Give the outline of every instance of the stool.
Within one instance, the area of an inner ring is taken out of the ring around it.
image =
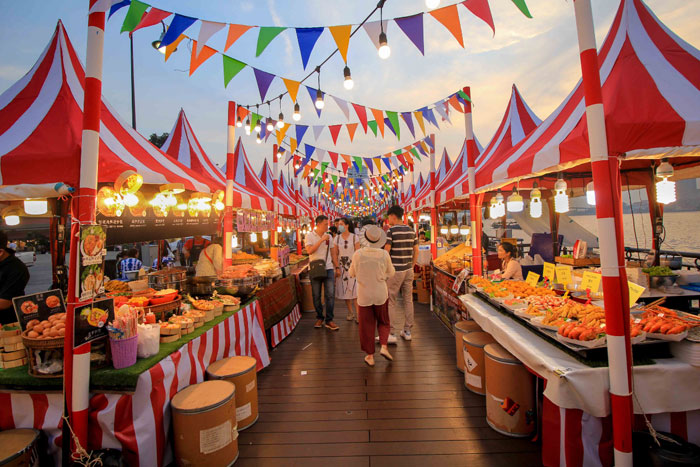
[[[480,327],[474,320],[465,320],[454,323],[454,329],[456,349],[457,367],[461,372],[465,372],[465,366],[463,350],[463,336],[468,333],[474,331],[481,331]]]
[[[236,387],[236,409],[238,426],[238,430],[241,431],[253,425],[258,420],[258,408],[257,375],[256,371],[257,361],[255,358],[246,356],[235,356],[219,360],[210,365],[206,370],[206,379],[211,380],[224,380],[233,383]]]
[[[486,394],[486,404],[487,422],[491,428],[500,433],[514,437],[528,437],[535,431],[534,416],[529,416],[528,412],[533,413],[535,400],[534,377],[519,360],[497,343],[492,343],[485,346]]]
[[[483,378],[485,374],[484,357],[484,346],[491,343],[495,342],[491,335],[482,331],[474,331],[463,335],[463,357],[465,364],[465,386],[471,391],[480,395],[485,395]]]

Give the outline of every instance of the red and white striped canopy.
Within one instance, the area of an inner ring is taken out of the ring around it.
[[[278,193],[274,193],[274,177],[267,161],[267,159],[265,159],[260,172],[258,176],[260,180],[269,192],[274,194],[278,201],[278,213],[284,215],[290,216],[294,214],[294,208],[295,204],[294,197],[287,192],[283,191],[280,184],[278,184]]]
[[[305,216],[311,216],[311,209],[308,203],[302,196],[299,196],[299,203],[296,202],[295,188],[294,187],[293,182],[287,182],[283,174],[281,174],[278,186],[280,192],[288,204],[297,207],[296,213],[293,207],[290,215]]]
[[[440,181],[445,179],[450,171],[452,166],[449,156],[445,148],[444,147],[442,158],[436,170],[435,176],[436,178],[436,198],[437,196],[437,184]],[[428,181],[418,194],[416,201],[416,206],[420,209],[431,206],[431,199],[430,195],[431,191],[429,183],[430,179],[428,176]]]
[[[203,173],[216,180],[225,183],[224,173],[212,162],[204,151],[191,127],[183,108],[181,109],[177,119],[167,139],[161,148],[166,153],[184,165],[194,170],[199,173]]]
[[[227,179],[232,178],[234,185],[234,207],[269,211],[273,211],[273,199],[272,194],[257,176],[251,166],[244,149],[241,139],[239,138],[234,150],[232,167],[227,168]]]
[[[408,192],[405,202],[405,206],[408,208],[412,207],[412,203],[415,201],[416,197],[421,190],[424,186],[423,173],[419,174],[419,179],[415,183]]]
[[[54,186],[60,182],[77,188],[79,181],[80,154],[83,115],[84,69],[65,31],[63,24],[59,21],[50,42],[30,71],[0,96],[0,199],[20,199],[28,197],[57,197]],[[199,174],[173,159],[154,146],[123,121],[103,98],[101,115],[98,176],[98,182],[111,183],[125,170],[134,170],[143,176],[144,182],[150,184],[183,183],[187,189],[206,192],[222,188],[222,183],[204,174]]]
[[[274,188],[274,182],[273,184],[274,179],[271,168],[266,159],[265,159],[262,167],[258,175],[260,181],[264,184],[268,191],[272,193]]]
[[[468,193],[467,170],[468,165],[466,145],[466,140],[461,149],[458,157],[452,167],[443,180],[439,181],[436,187],[436,204],[438,205],[446,203],[459,196]],[[477,149],[477,156],[484,150],[476,137],[474,139]]]
[[[700,156],[700,52],[668,29],[641,0],[623,0],[607,36],[599,52],[599,61],[609,154],[621,156],[624,165],[647,158]],[[572,168],[590,161],[583,86],[580,81],[572,92],[556,110],[528,136],[499,160],[491,162],[476,172],[477,191],[492,190],[517,180]]]

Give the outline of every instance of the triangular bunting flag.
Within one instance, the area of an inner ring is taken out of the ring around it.
[[[341,163],[344,175],[347,175],[347,172],[349,168],[349,164],[345,162]]]
[[[400,18],[396,18],[395,21],[398,26],[424,56],[424,43],[423,20],[423,12],[415,15]]]
[[[197,41],[198,46],[197,55],[201,53],[202,48],[205,46],[207,41],[217,32],[224,28],[227,25],[224,23],[212,22],[201,20],[201,26]]]
[[[325,128],[325,126],[323,125],[314,125],[313,128],[314,137],[317,142],[321,136],[323,131]]]
[[[165,11],[152,7],[142,18],[138,25],[132,30],[132,33],[140,29],[156,25],[157,24],[169,17],[172,13]]]
[[[334,145],[337,143],[338,136],[341,128],[340,124],[336,125],[331,125],[328,127],[331,134]]]
[[[372,131],[376,138],[377,134],[377,128],[378,126],[376,121],[374,120],[370,120],[372,121],[368,121],[367,123],[369,127]]]
[[[251,112],[251,129],[253,129],[256,125],[259,119],[260,121],[260,116],[257,114],[253,112],[252,114]]]
[[[315,105],[316,100],[317,96],[317,90],[310,87],[309,86],[305,86],[310,96],[313,105],[319,118],[321,115],[322,109],[318,109]],[[321,94],[322,98],[325,98],[325,95],[322,91]]]
[[[350,37],[352,30],[352,25],[342,25],[340,26],[336,26],[328,27],[333,37],[339,51],[346,64],[347,62],[347,53]]]
[[[290,126],[288,123],[281,128],[277,128],[277,137],[278,145],[281,146],[285,136]]]
[[[445,27],[451,32],[460,45],[464,48],[463,38],[461,28],[458,9],[456,4],[448,6],[430,11],[429,13]]]
[[[392,168],[390,163],[390,159],[386,157],[383,157],[382,160],[389,170],[393,169]]]
[[[149,5],[144,3],[137,0],[132,0],[128,10],[121,28],[121,33],[126,32],[132,32],[141,21],[144,14]]]
[[[224,77],[225,87],[228,85],[232,78],[236,76],[243,68],[245,68],[246,64],[233,58],[229,57],[225,55],[222,55],[223,59],[223,71]]]
[[[355,166],[357,172],[361,172],[360,171],[362,167],[362,158],[357,156],[353,156],[353,162]]]
[[[180,35],[175,41],[165,47],[165,59],[166,63],[167,61],[171,55],[177,48],[179,44],[185,37],[184,35]]]
[[[178,39],[182,33],[194,23],[198,19],[196,18],[188,17],[183,15],[175,14],[175,16],[171,22],[161,42],[161,47],[169,45]]]
[[[470,12],[485,22],[490,26],[495,36],[495,28],[490,8],[487,0],[466,0],[461,3],[470,11]]]
[[[345,162],[349,165],[351,164],[351,157],[348,155],[341,154],[340,156],[342,157]]]
[[[433,150],[435,149],[434,140],[434,135],[430,135],[430,136],[423,139],[422,142],[423,142],[429,147]]]
[[[328,151],[328,153],[330,157],[334,167],[337,167],[338,161],[338,153]]]
[[[316,148],[316,157],[319,162],[323,162],[325,159],[327,152],[326,150],[320,148]],[[326,165],[328,164],[327,162]]]
[[[347,124],[346,126],[351,143],[353,141],[356,129],[357,129],[358,123],[350,123],[352,124]]]
[[[413,114],[420,127],[423,134],[424,135],[426,134],[423,116],[421,111],[414,111]]]
[[[525,16],[531,19],[532,19],[532,15],[531,15],[525,2],[525,0],[512,0],[512,1],[520,10]]]
[[[303,65],[304,69],[306,69],[310,55],[317,41],[325,29],[322,27],[316,27],[312,28],[296,28],[296,32]]]
[[[379,37],[382,27],[381,29],[380,21],[373,21],[371,22],[366,22],[363,27],[368,36],[378,50],[380,46],[379,41]],[[387,32],[388,20],[384,20],[382,23],[384,32]]]
[[[374,167],[371,158],[364,158],[364,161],[366,166],[369,170],[371,174],[374,174]]]
[[[130,5],[130,0],[123,0],[121,1],[117,0],[113,0],[110,9],[108,19],[115,13],[122,8]]]
[[[354,109],[363,127],[364,132],[367,133],[367,121],[366,108],[363,106],[358,104],[352,103]],[[376,135],[376,130],[375,133]]]
[[[304,136],[304,135],[308,129],[308,125],[295,125],[296,139],[299,143],[301,142]]]
[[[274,38],[287,28],[285,27],[260,27],[256,51],[256,57],[259,57],[261,54]]]
[[[372,115],[374,116],[377,123],[378,128],[383,138],[384,136],[384,116],[383,111],[378,109],[370,108]]]
[[[380,172],[381,174],[381,158],[379,157],[377,157],[372,159],[379,173]]]
[[[386,111],[386,116],[387,114],[388,119],[391,123],[393,132],[394,132],[398,139],[400,139],[400,130],[398,116],[397,112],[390,111]]]
[[[435,104],[435,109],[444,121],[445,120],[446,120],[451,123],[445,105],[444,101],[440,101]]]
[[[234,24],[230,24],[228,29],[224,52],[228,50],[243,34],[252,28],[252,26]]]
[[[289,79],[283,78],[282,79],[286,87],[292,101],[296,103],[298,90],[299,88],[300,82]]]
[[[392,133],[396,136],[397,134],[396,130],[394,129],[392,124],[390,120],[387,118],[385,118],[384,121],[385,126],[389,128]]]
[[[414,137],[415,139],[415,134],[414,130],[413,119],[411,112],[403,112],[402,111],[401,116],[408,128],[413,138]]]
[[[305,155],[307,159],[311,158],[312,155],[315,149],[315,147],[308,144],[306,144],[304,145],[305,149]],[[314,167],[316,166],[316,162],[314,161],[311,162],[313,168]]]
[[[335,96],[332,96],[337,105],[345,115],[347,120],[351,119],[350,118],[350,113],[349,109],[348,102],[342,99]]]
[[[262,102],[265,100],[265,97],[271,83],[275,77],[275,75],[265,72],[256,68],[253,68],[259,91]]]
[[[459,112],[464,113],[464,110],[458,98],[457,94],[455,94],[450,97],[448,101],[450,105],[452,105],[453,108]]]
[[[208,59],[212,57],[217,51],[205,45],[201,52],[198,56],[196,55],[197,45],[197,41],[193,41],[193,45],[191,55],[189,74],[191,76],[195,72],[198,67]]]
[[[423,117],[436,127],[439,128],[438,122],[437,121],[432,110],[427,108],[425,108],[421,110]]]
[[[293,153],[295,152],[298,146],[298,143],[296,139],[290,137],[290,152]]]

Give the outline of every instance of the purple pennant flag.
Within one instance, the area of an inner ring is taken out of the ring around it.
[[[317,27],[313,28],[296,28],[296,32],[304,70],[306,69],[310,55],[317,41],[325,28],[321,27]]]
[[[290,151],[287,153],[287,157],[284,164],[287,165],[288,165],[291,160],[293,159],[294,155],[295,154]]]
[[[166,32],[166,33],[161,42],[161,47],[167,46],[172,43],[188,28],[195,22],[197,21],[197,18],[190,17],[177,14],[175,15]]]
[[[430,137],[427,137],[422,140],[432,149],[436,149],[435,148]]]
[[[404,33],[424,56],[424,44],[423,21],[423,13],[419,13],[419,14],[395,19],[396,23]]]
[[[369,168],[372,175],[374,172],[373,163],[372,158],[362,158],[364,159],[366,164]]]
[[[312,102],[312,106],[313,104],[316,111],[319,118],[321,115],[322,110],[317,108],[315,105],[317,96],[317,90],[312,88],[308,86],[305,86],[307,89],[309,93]],[[325,96],[323,92],[321,94],[323,99]]]
[[[393,127],[392,123],[391,122],[388,118],[384,118],[385,126],[387,126],[392,132],[396,137],[396,131]]]
[[[426,108],[421,109],[421,110],[423,117],[436,127],[439,128],[439,126],[432,110],[427,108]]]
[[[267,129],[266,127],[266,123],[263,118],[260,123],[261,127],[260,135],[260,139],[266,138],[265,137]]]
[[[256,68],[253,68],[259,90],[260,96],[262,101],[264,101],[267,92],[271,83],[275,77],[275,75],[265,72]]]
[[[415,135],[413,121],[412,113],[410,112],[402,112],[401,115],[410,131],[413,137],[415,138]]]
[[[297,125],[299,124],[295,125],[296,136],[297,144],[300,144],[309,126],[305,125]]]

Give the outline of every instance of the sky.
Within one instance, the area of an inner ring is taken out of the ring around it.
[[[443,26],[429,16],[424,20],[425,56],[420,53],[393,21],[386,31],[392,51],[389,59],[381,60],[367,34],[361,30],[350,40],[348,59],[355,85],[351,91],[343,89],[343,59],[336,53],[321,70],[321,88],[326,92],[369,107],[399,111],[416,110],[469,85],[474,103],[473,116],[475,134],[484,146],[489,142],[505,111],[513,82],[536,114],[544,120],[569,93],[581,77],[572,0],[526,0],[534,19],[525,18],[510,0],[489,0],[496,28],[495,36],[487,25],[460,6],[459,10],[465,45],[463,49]],[[135,82],[137,129],[143,136],[170,131],[181,107],[185,110],[194,131],[212,161],[223,166],[226,150],[226,112],[228,100],[252,104],[261,101],[252,69],[246,68],[224,89],[221,59],[214,56],[189,77],[190,50],[184,45],[167,61],[150,45],[162,32],[158,26],[137,31],[134,35]],[[0,0],[0,93],[30,70],[53,33],[58,19],[62,20],[82,62],[85,57],[88,1]],[[251,25],[312,27],[360,23],[376,5],[376,0],[238,0],[197,2],[182,0],[149,0],[154,7],[213,21]],[[305,71],[293,29],[282,32],[257,59],[255,55],[257,33],[249,30],[226,53],[264,71],[299,81],[337,47],[327,30],[318,40]],[[131,122],[131,101],[128,35],[119,32],[127,11],[124,7],[107,22],[104,57],[103,94],[126,122]],[[320,148],[358,156],[375,156],[410,144],[415,140],[402,122],[401,141],[387,130],[385,139],[363,134],[359,128],[352,144],[343,128],[336,147],[327,131],[316,143],[310,129],[304,141]],[[646,0],[647,4],[664,23],[693,46],[700,48],[700,3],[696,0]],[[446,123],[436,133],[437,155],[446,149],[452,161],[456,159],[464,139],[463,116],[452,114],[452,126]],[[334,103],[328,102],[319,120],[304,89],[299,92],[302,118],[299,123],[309,125],[349,123]],[[618,5],[618,0],[592,0],[598,46],[603,41]],[[424,0],[386,0],[384,19],[410,15],[427,10]],[[258,171],[266,157],[271,162],[273,137],[261,145],[239,130],[253,167]],[[207,44],[222,51],[226,33],[221,30]],[[286,92],[282,80],[274,80],[267,98]],[[285,97],[281,109],[289,121],[293,104]],[[200,26],[196,23],[186,33],[196,38]],[[281,111],[277,102],[271,110],[275,116]],[[317,87],[316,76],[305,83]],[[420,167],[424,173],[429,169],[425,160]],[[456,2],[442,0],[441,7]],[[350,122],[359,121],[352,111]],[[379,20],[378,11],[370,20]]]

